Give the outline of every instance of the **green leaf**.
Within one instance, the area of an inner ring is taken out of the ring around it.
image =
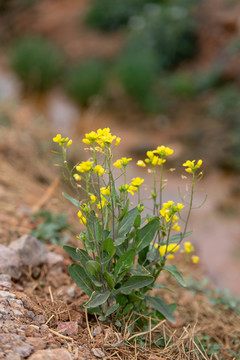
[[[79,248],[75,248],[67,245],[64,245],[63,248],[72,258],[74,260],[78,262],[81,262],[82,265],[85,266],[85,263],[90,260],[92,260],[91,258],[85,250]]]
[[[134,268],[130,271],[132,275],[137,275],[142,276],[144,275],[151,276],[151,273],[144,267],[138,264],[137,264],[136,268]]]
[[[114,288],[115,284],[114,280],[113,279],[112,275],[105,271],[104,273],[104,277],[107,282],[108,285],[111,290]]]
[[[114,274],[114,278],[116,282],[118,276],[123,272],[130,269],[133,264],[135,257],[136,253],[134,249],[131,249],[129,250],[119,258],[115,267]]]
[[[114,312],[118,309],[119,305],[117,302],[116,304],[114,304],[106,311],[105,316],[108,316]]]
[[[175,292],[166,286],[161,284],[154,284],[154,288],[167,290],[173,293]]]
[[[109,259],[111,259],[115,253],[115,250],[113,240],[110,238],[106,238],[105,240],[104,238],[103,245],[103,250],[106,251],[109,255]]]
[[[67,194],[63,192],[62,195],[66,198],[75,206],[79,209],[80,205],[80,202],[74,198]]]
[[[154,237],[158,228],[159,224],[159,218],[155,217],[154,219],[149,222],[143,227],[139,230],[137,232],[135,244],[136,244],[136,252],[138,253],[150,244]]]
[[[120,222],[120,226],[118,235],[116,240],[115,241],[115,246],[121,245],[124,241],[126,237],[126,236],[133,226],[135,219],[138,214],[138,209],[139,208],[135,207],[128,212],[126,217]]]
[[[92,294],[94,286],[91,280],[87,275],[85,271],[80,265],[76,264],[72,264],[68,269],[70,275],[72,279],[82,291],[83,291],[90,297]]]
[[[86,304],[85,302],[85,307],[88,308],[94,308],[99,306],[105,303],[107,300],[111,293],[109,290],[104,293],[101,293],[97,291],[94,291],[90,299]]]
[[[161,269],[163,269],[167,270],[170,274],[174,276],[177,281],[184,287],[186,287],[187,286],[181,275],[178,271],[177,267],[174,265],[166,265]]]
[[[100,266],[99,262],[92,260],[88,260],[90,261],[87,261],[85,265],[87,270],[91,275],[95,275],[95,273],[101,273],[101,264]]]
[[[136,228],[139,228],[141,224],[141,216],[142,215],[138,214],[135,219],[134,223],[134,227]]]
[[[193,233],[193,231],[188,231],[190,232],[186,232],[185,234],[182,233],[176,234],[170,237],[168,243],[177,243],[181,241],[182,239],[187,237]],[[167,241],[165,241],[160,244],[162,245],[166,245],[167,243]]]
[[[142,288],[149,285],[153,282],[154,278],[151,276],[141,276],[137,275],[129,278],[117,291],[120,292],[120,291],[126,294],[128,294],[133,290],[137,289]]]
[[[147,296],[146,294],[145,298],[147,302],[148,300],[154,308],[158,311],[168,320],[175,323],[175,319],[169,307],[161,298],[157,297]]]

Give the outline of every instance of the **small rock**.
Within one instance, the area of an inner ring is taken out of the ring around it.
[[[16,298],[16,295],[9,292],[8,291],[0,290],[0,299],[1,297],[4,298],[11,299]]]
[[[40,324],[40,325],[45,323],[45,319],[43,315],[36,315],[35,317],[34,315],[33,321],[35,321]]]
[[[6,360],[21,360],[21,356],[20,355],[15,353],[11,351],[12,352],[9,352],[6,356]]]
[[[69,321],[67,322],[59,322],[58,325],[57,331],[62,334],[65,335],[73,335],[77,334],[78,330],[78,324],[77,322]]]
[[[25,343],[22,342],[22,344],[14,348],[14,352],[20,355],[21,357],[25,358],[27,357],[33,352],[34,348],[32,345]]]
[[[12,308],[11,310],[13,314],[15,317],[19,317],[23,316],[22,312],[16,309],[14,309]]]
[[[6,288],[11,289],[12,287],[12,286],[11,282],[4,281],[0,281],[0,286]]]
[[[11,281],[11,276],[8,274],[0,274],[0,281],[12,282]]]
[[[41,350],[45,349],[47,344],[46,343],[44,340],[38,337],[27,337],[26,339],[26,343],[32,346],[33,346],[35,351],[40,350]]]
[[[100,326],[96,326],[93,328],[92,334],[95,338],[95,336],[101,334],[102,330]]]
[[[50,350],[39,350],[33,354],[29,357],[29,360],[72,360],[72,358],[69,352],[65,349],[52,349]]]
[[[105,354],[103,352],[100,348],[94,348],[91,350],[94,355],[99,358],[105,358]]]
[[[20,258],[17,252],[12,249],[11,249],[0,244],[0,272],[3,276],[2,281],[7,281],[3,279],[5,278],[6,279],[6,275],[8,275],[15,279],[19,279],[21,275],[22,270],[22,266]]]
[[[75,296],[75,287],[74,286],[70,286],[67,290],[66,293],[68,296],[73,297]]]
[[[47,254],[47,256],[46,261],[49,267],[53,266],[60,263],[63,263],[64,260],[63,256],[57,254],[53,252],[49,251]]]
[[[24,235],[10,244],[9,248],[15,250],[18,254],[21,260],[24,265],[28,265],[37,266],[45,262],[46,262],[47,256],[48,251],[46,246],[39,241],[34,237],[30,235]]]

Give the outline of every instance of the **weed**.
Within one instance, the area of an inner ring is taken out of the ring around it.
[[[92,97],[103,93],[105,86],[106,70],[105,66],[101,60],[95,59],[90,59],[85,62],[76,65],[67,72],[65,79],[65,86],[67,91],[72,98],[81,104],[87,105]]]
[[[32,231],[31,235],[35,237],[42,242],[49,242],[53,244],[61,245],[66,244],[69,238],[69,235],[64,233],[71,231],[69,224],[67,222],[67,218],[66,214],[54,214],[49,211],[40,211],[32,217],[32,222],[38,222],[37,228]],[[40,224],[39,222],[40,219]]]
[[[11,46],[11,66],[16,73],[23,82],[27,90],[39,90],[41,91],[45,90],[55,83],[59,76],[63,62],[63,58],[61,52],[54,45],[44,38],[39,36],[25,36],[19,39]]]

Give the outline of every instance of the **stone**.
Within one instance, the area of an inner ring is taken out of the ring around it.
[[[66,322],[59,322],[58,324],[57,331],[63,335],[72,335],[77,334],[78,330],[78,323],[73,321],[70,321]]]
[[[9,248],[16,251],[18,254],[21,260],[24,265],[28,265],[37,266],[45,262],[46,262],[47,256],[48,251],[46,246],[39,241],[34,237],[30,235],[24,235],[10,244]]]
[[[8,291],[0,290],[0,298],[15,299],[16,297],[16,295],[9,292]]]
[[[6,356],[6,360],[20,360],[22,359],[20,355],[15,353],[11,351],[12,352],[9,352]]]
[[[69,352],[65,349],[61,349],[63,348],[59,349],[39,350],[30,356],[28,360],[72,360],[72,357]]]
[[[100,348],[94,348],[91,350],[94,355],[99,358],[105,358],[105,354],[103,352]]]
[[[49,267],[56,265],[60,263],[63,263],[64,259],[63,256],[57,254],[53,252],[49,251],[47,254],[47,256],[46,261]]]
[[[14,352],[18,354],[22,357],[25,358],[27,357],[33,352],[34,348],[32,345],[22,342],[22,344],[20,344],[14,348]]]
[[[21,275],[22,271],[22,264],[19,256],[17,252],[12,249],[8,247],[6,247],[0,244],[0,274],[4,275],[4,276],[1,281],[6,281],[6,275],[8,275],[15,279],[19,279]]]

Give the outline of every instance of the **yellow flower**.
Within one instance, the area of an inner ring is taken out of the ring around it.
[[[85,217],[83,215],[81,211],[79,210],[77,215],[78,215],[80,222],[85,225],[87,221]]]
[[[185,242],[184,244],[184,248],[186,253],[190,253],[194,251],[194,246],[190,243],[192,242],[187,241],[189,242]]]
[[[114,167],[121,169],[122,167],[122,163],[120,159],[116,160],[113,164]]]
[[[195,164],[195,160],[192,161],[188,160],[184,163],[183,164],[184,167],[186,167],[185,171],[191,174],[196,172],[197,169],[201,167],[202,163],[202,162],[201,158],[200,161],[199,159],[196,165],[193,164]]]
[[[199,262],[199,257],[195,255],[196,256],[192,256],[192,262],[195,264]]]
[[[57,134],[54,138],[53,136],[53,141],[57,143],[60,143],[62,139],[61,134]]]
[[[155,153],[162,157],[167,156],[169,156],[173,154],[174,150],[168,147],[166,147],[162,145],[163,146],[158,146],[156,150],[154,150],[154,154]]]
[[[154,244],[154,248],[157,249],[158,249],[159,245],[158,244]]]
[[[172,254],[170,254],[166,257],[170,260],[173,260],[174,259],[174,255]]]
[[[92,204],[96,202],[97,198],[96,196],[92,194],[93,195],[90,195],[91,202]]]
[[[73,176],[76,181],[79,181],[83,178],[78,174],[74,174]]]
[[[82,173],[84,173],[90,171],[92,168],[93,161],[85,161],[87,162],[82,162],[78,165],[76,166],[76,170]]]
[[[175,223],[172,228],[172,230],[180,231],[181,229],[181,227],[177,224],[179,223]]]
[[[177,210],[180,212],[184,207],[184,205],[180,203],[177,203]]]
[[[85,138],[81,141],[84,143],[88,145],[90,145],[94,143],[98,138],[98,134],[96,132],[92,131],[90,133],[86,133],[85,136]]]
[[[122,157],[121,160],[122,165],[125,167],[129,164],[128,163],[133,159],[131,158]]]
[[[151,163],[154,167],[155,166],[158,164],[159,158],[158,157],[154,155],[152,159],[150,160],[152,160]]]
[[[161,245],[159,248],[160,255],[163,257],[166,254],[170,252],[174,253],[174,252],[178,251],[179,247],[180,246],[176,244],[178,243],[172,243],[167,246],[168,245]]]
[[[117,137],[115,142],[115,146],[118,146],[120,144],[121,138],[119,137]]]
[[[138,187],[131,185],[130,185],[127,190],[130,194],[131,192],[131,195],[135,195],[133,194],[136,193],[138,189]]]
[[[53,142],[55,142],[59,144],[59,146],[63,146],[66,143],[70,142],[70,145],[66,145],[69,146],[71,145],[72,141],[73,140],[69,140],[68,136],[67,138],[62,138],[61,134],[57,134],[54,138],[53,136]]]
[[[179,219],[179,218],[175,213],[172,217],[172,221],[173,223]]]
[[[102,187],[100,190],[101,194],[105,195],[106,196],[110,196],[110,188],[109,187],[105,188],[107,187]]]
[[[67,147],[70,147],[72,144],[72,139],[70,139],[67,143]]]
[[[138,160],[137,163],[138,166],[142,167],[146,167],[146,165],[143,160]]]
[[[99,176],[101,176],[106,172],[102,166],[100,165],[96,165],[94,169],[95,174],[96,173],[98,173]]]
[[[128,163],[133,159],[131,158],[122,157],[121,159],[116,160],[115,164],[114,162],[113,165],[115,167],[121,169],[123,165],[124,168],[125,167],[129,164]]]
[[[135,177],[137,178],[133,178],[131,182],[131,185],[135,187],[139,187],[144,181],[144,179],[139,178],[141,177]]]
[[[158,165],[161,165],[165,163],[166,161],[166,159],[160,159],[159,157],[158,161]]]
[[[159,252],[162,257],[165,255],[167,249],[167,245],[161,245],[159,248]]]

